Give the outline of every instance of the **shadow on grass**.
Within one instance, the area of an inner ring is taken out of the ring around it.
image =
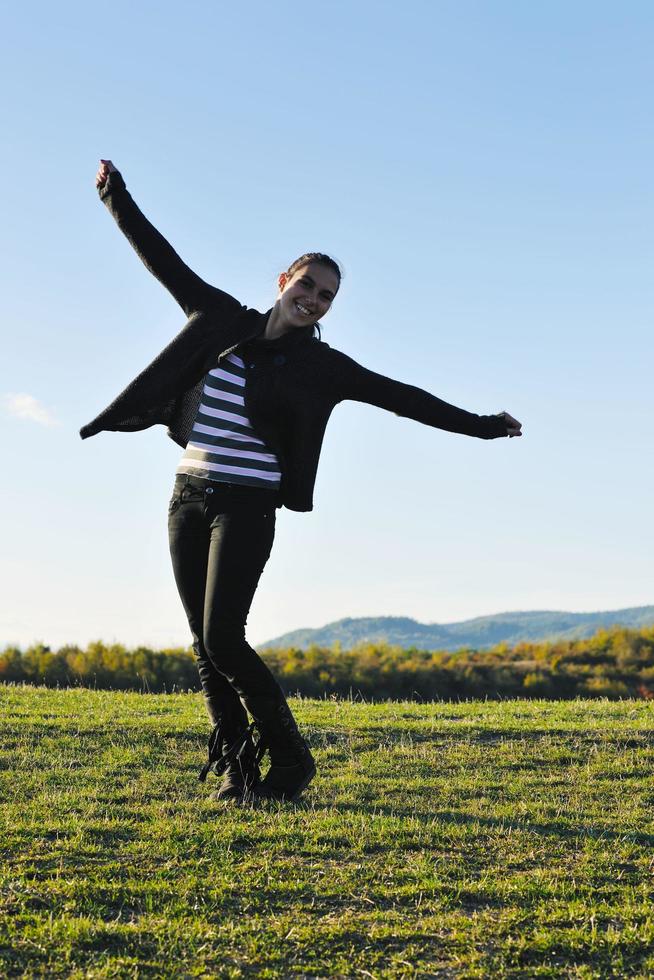
[[[591,732],[572,729],[485,729],[469,729],[434,730],[427,732],[404,730],[400,731],[380,726],[373,726],[357,732],[353,737],[357,743],[378,740],[386,744],[409,745],[413,743],[473,743],[534,742],[543,741],[551,743],[560,741],[577,745],[586,744],[618,745],[622,748],[642,748],[654,745],[654,730],[647,729],[639,730],[630,729],[629,735],[602,731]],[[351,739],[347,733],[319,730],[315,734],[308,733],[307,740],[317,745],[340,745]]]
[[[339,812],[361,815],[378,815],[394,818],[408,818],[425,826],[433,827],[436,822],[461,826],[473,825],[491,830],[520,830],[546,837],[556,837],[570,840],[583,839],[614,841],[628,841],[650,849],[654,844],[654,834],[635,831],[626,831],[618,832],[604,827],[580,824],[572,825],[559,821],[546,822],[532,821],[525,818],[512,818],[506,819],[486,817],[448,810],[435,810],[429,814],[421,813],[406,808],[381,806],[375,804],[369,806],[345,803],[333,803],[332,809]],[[384,850],[397,850],[397,844],[379,845]]]

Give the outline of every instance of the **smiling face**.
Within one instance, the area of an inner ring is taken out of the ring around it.
[[[312,325],[327,313],[339,288],[338,276],[328,267],[320,263],[309,263],[297,269],[290,277],[287,273],[282,273],[279,278],[279,290],[278,301],[280,314],[284,326],[293,327]]]

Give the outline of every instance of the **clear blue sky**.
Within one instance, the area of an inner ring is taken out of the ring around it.
[[[524,439],[487,442],[441,432],[353,402],[337,408],[326,436],[312,515],[279,512],[276,543],[250,614],[252,642],[346,616],[394,614],[439,622],[513,609],[587,610],[654,603],[652,507],[653,162],[654,8],[647,2],[422,2],[242,3],[109,2],[4,5],[0,23],[0,79],[2,83],[2,352],[0,377],[3,477],[0,642],[85,642],[92,638],[162,645],[190,641],[169,565],[165,517],[179,451],[160,427],[138,434],[101,434],[82,443],[77,429],[96,415],[184,324],[174,300],[145,271],[99,202],[93,185],[98,157],[112,158],[144,211],[200,275],[261,310],[273,304],[275,275],[307,248],[330,251],[347,270],[342,290],[324,324],[324,339],[373,369],[420,386],[473,412],[509,411],[525,423]]]

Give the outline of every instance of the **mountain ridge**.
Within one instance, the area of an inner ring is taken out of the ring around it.
[[[484,649],[503,643],[514,645],[521,642],[538,642],[577,639],[589,636],[601,629],[620,626],[636,629],[654,625],[654,604],[607,611],[579,613],[550,610],[537,610],[499,613],[451,623],[422,623],[409,617],[397,616],[363,617],[347,617],[316,628],[303,628],[288,632],[257,646],[259,650],[275,647],[305,648],[313,644],[330,647],[339,642],[344,650],[364,642],[385,642],[395,646],[451,651],[465,647]]]

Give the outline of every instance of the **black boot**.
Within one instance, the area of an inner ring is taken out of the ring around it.
[[[209,758],[200,775],[199,779],[203,782],[210,771],[223,778],[221,785],[210,797],[215,800],[243,799],[260,780],[260,772],[252,738],[252,726],[248,726],[248,716],[235,692],[231,688],[226,692],[204,696],[206,710],[213,726],[213,730],[209,739]]]
[[[226,737],[225,726],[221,722],[214,727],[209,739],[208,752],[208,760],[199,775],[200,781],[204,782],[208,773],[213,771],[217,776],[224,775],[221,785],[210,797],[218,801],[232,799],[242,800],[248,797],[260,780],[259,758],[252,739],[252,725],[242,730],[236,735],[230,732],[230,737]]]
[[[315,763],[307,743],[301,735],[291,711],[280,690],[278,698],[244,697],[243,701],[253,718],[260,733],[260,739],[257,749],[257,757],[261,757],[267,747],[270,755],[271,765],[264,779],[254,787],[253,799],[272,799],[284,801],[294,801],[314,777],[316,770]]]

